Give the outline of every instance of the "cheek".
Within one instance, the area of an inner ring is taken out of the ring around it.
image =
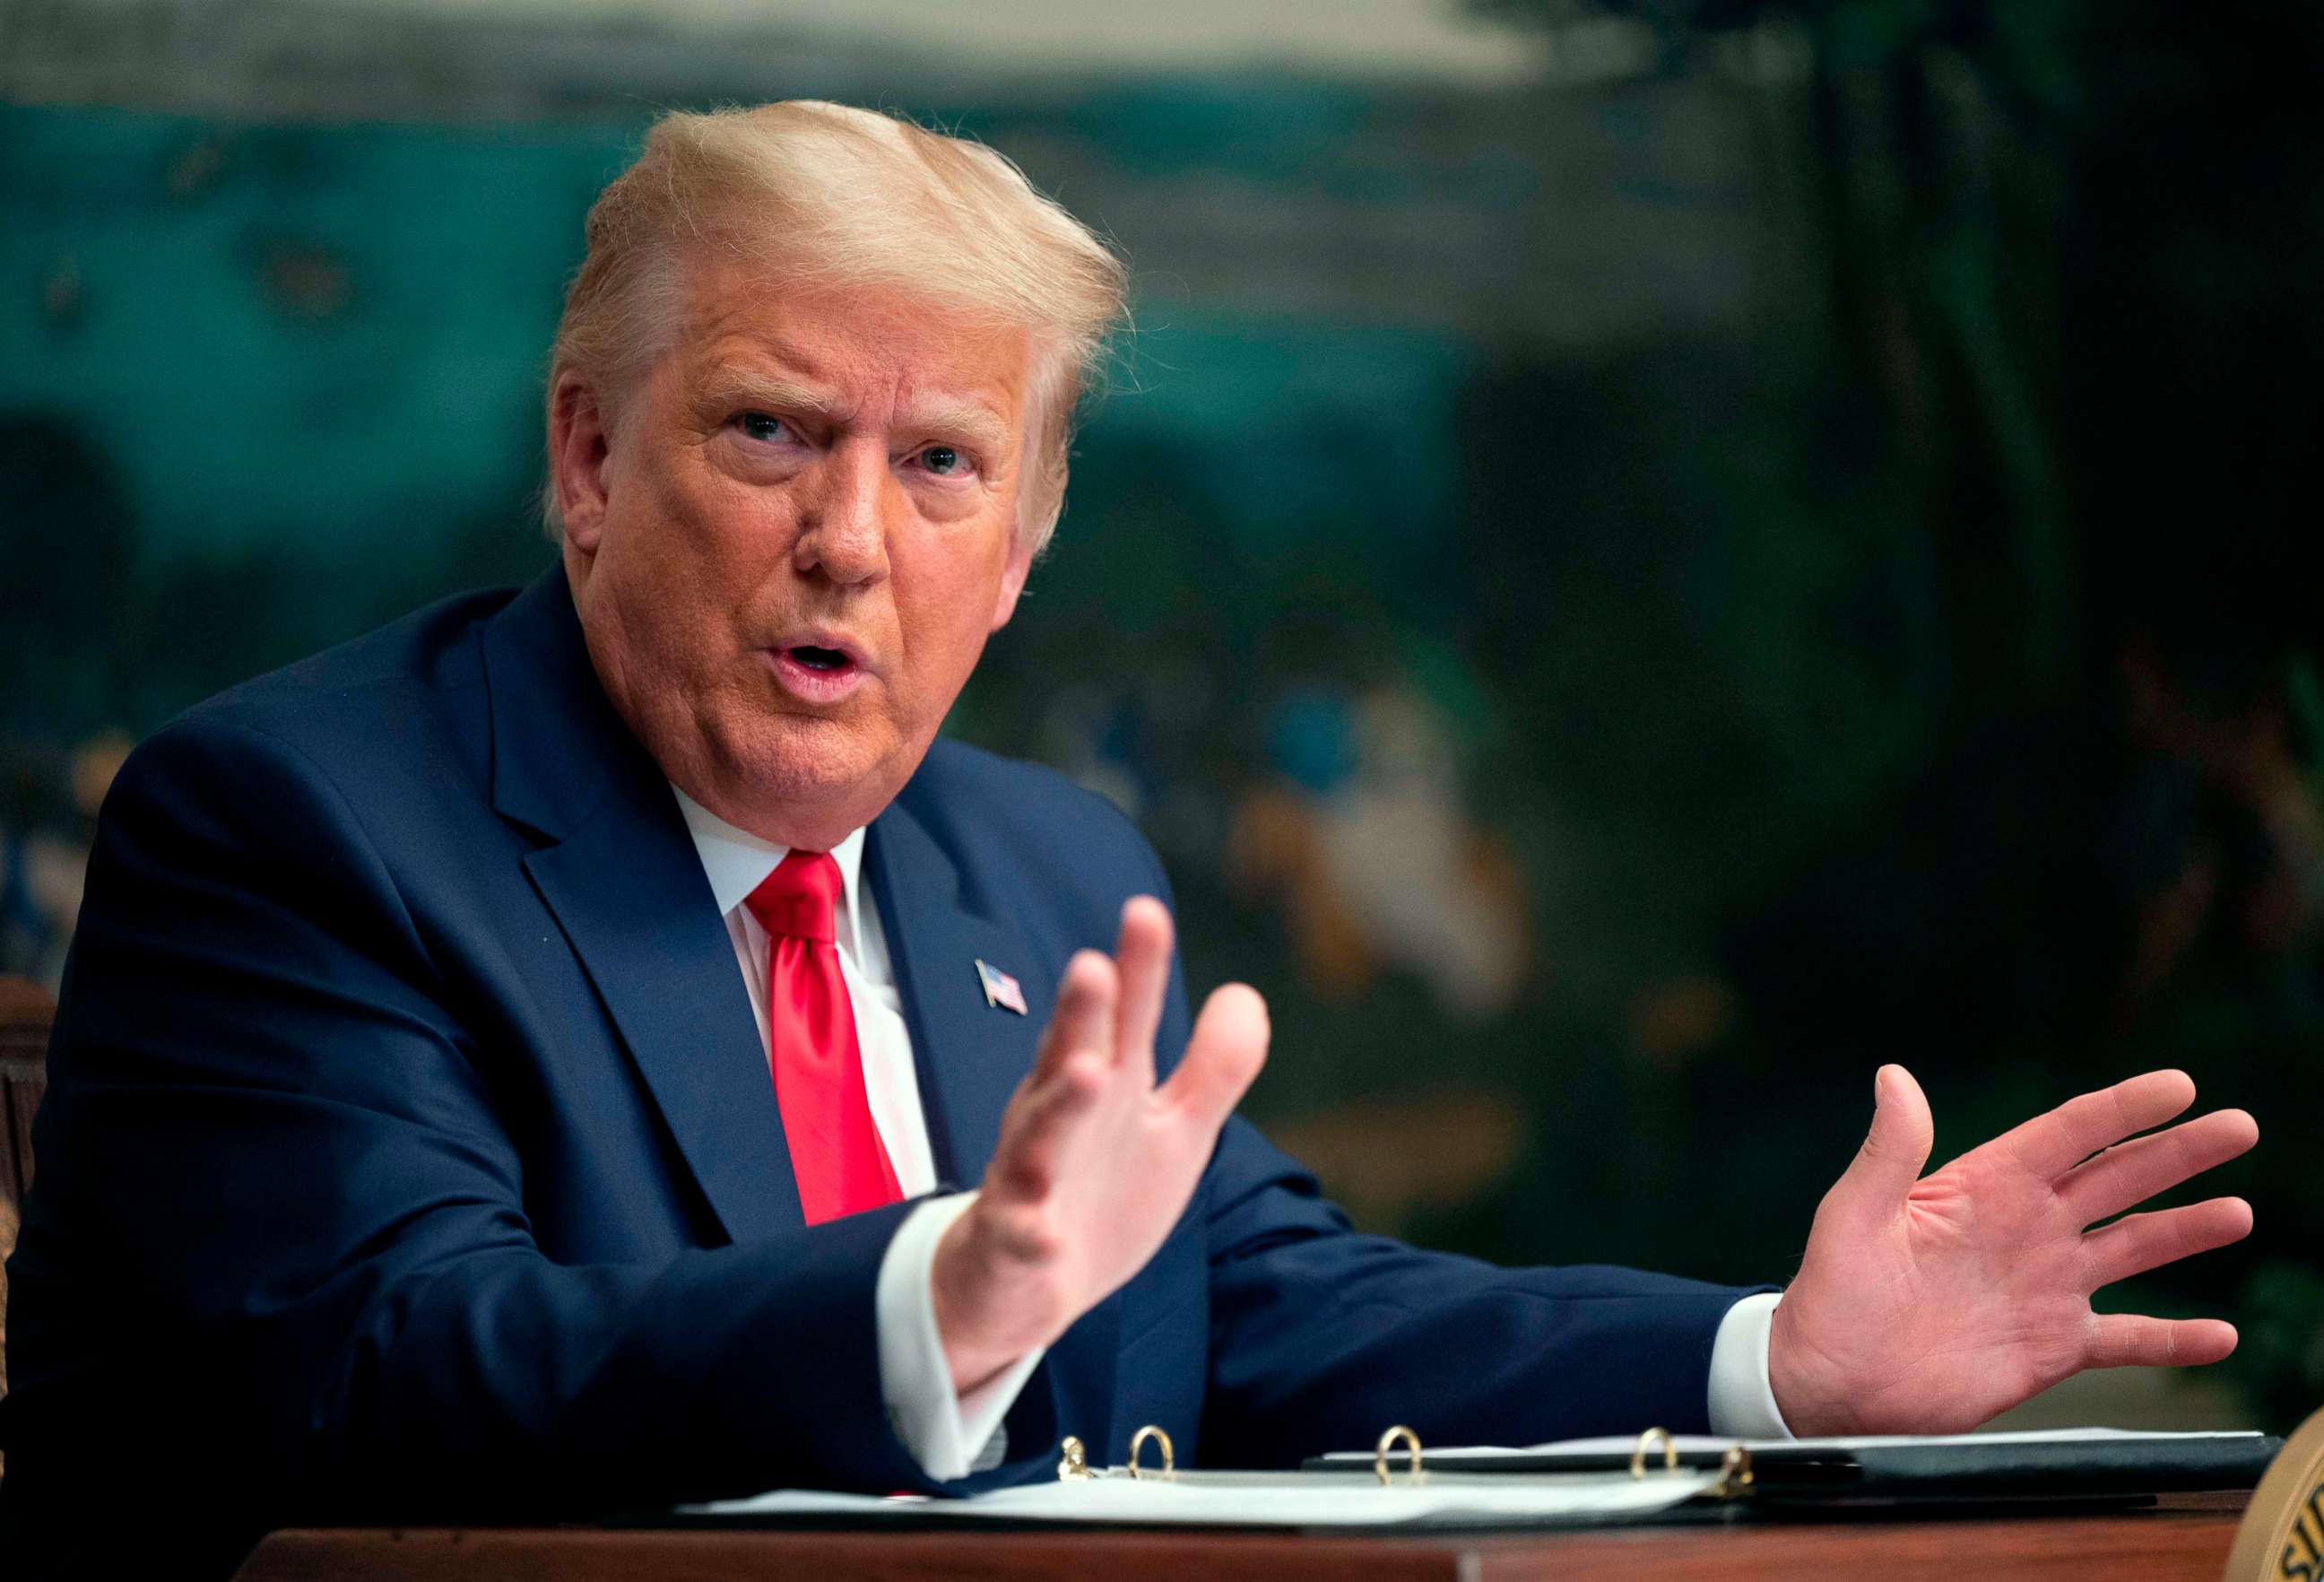
[[[946,596],[917,610],[905,611],[908,623],[918,617],[917,625],[907,627],[923,634],[918,646],[930,681],[946,688],[945,705],[966,680],[981,654],[991,630],[990,616],[997,593],[997,579],[980,578],[951,589]]]
[[[734,625],[732,591],[738,583],[731,569],[722,562],[718,543],[679,520],[637,523],[641,530],[611,545],[601,555],[595,578],[611,584],[622,643],[642,682],[688,688],[716,668],[719,656],[729,647],[722,639]]]
[[[654,479],[650,486],[650,508],[638,513],[619,548],[625,581],[652,603],[652,615],[669,640],[676,641],[733,624],[739,590],[758,585],[788,541],[780,499],[770,490],[748,488],[714,474]]]

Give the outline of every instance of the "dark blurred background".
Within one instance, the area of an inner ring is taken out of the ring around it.
[[[2285,1427],[2324,1402],[2324,1194],[2308,1167],[2324,1028],[2323,707],[2310,458],[2324,404],[2324,11],[2310,0],[1335,1],[1293,6],[879,0],[845,8],[607,0],[0,0],[0,970],[54,979],[69,939],[94,807],[127,744],[195,698],[460,587],[526,579],[550,560],[533,514],[544,353],[587,203],[659,106],[814,96],[889,107],[990,141],[1132,258],[1139,324],[1084,432],[1058,544],[955,712],[958,735],[1057,765],[1120,801],[1171,865],[1192,978],[1250,977],[1275,1006],[1276,1057],[1248,1106],[1369,1225],[1505,1260],[1618,1260],[1732,1281],[1785,1278],[1818,1198],[1860,1141],[1877,1063],[1905,1060],[1931,1092],[1941,1158],[2083,1087],[2165,1063],[2262,1117],[2262,1148],[2205,1186],[2254,1199],[2255,1237],[2107,1300],[2242,1323],[2239,1355],[2196,1379],[2126,1374],[2077,1381],[2012,1421]]]

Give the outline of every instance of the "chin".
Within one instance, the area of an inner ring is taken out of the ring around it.
[[[751,732],[722,754],[723,780],[739,802],[772,821],[804,814],[845,820],[833,839],[872,818],[907,779],[918,757],[898,772],[894,744],[868,740],[862,729],[834,720],[788,721]]]

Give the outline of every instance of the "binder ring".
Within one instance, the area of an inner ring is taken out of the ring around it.
[[[1711,1491],[1715,1496],[1723,1499],[1733,1498],[1751,1487],[1755,1480],[1749,1452],[1743,1445],[1736,1444],[1729,1447],[1724,1455],[1720,1471],[1720,1479]]]
[[[1380,1437],[1376,1446],[1375,1470],[1379,1484],[1385,1486],[1392,1483],[1388,1461],[1389,1450],[1400,1439],[1407,1448],[1409,1462],[1408,1482],[1414,1485],[1426,1482],[1421,1444],[1413,1429],[1399,1424],[1388,1429]]]
[[[1648,1429],[1640,1435],[1630,1460],[1629,1474],[1633,1479],[1644,1479],[1646,1469],[1646,1459],[1654,1442],[1659,1439],[1662,1445],[1665,1471],[1676,1471],[1678,1461],[1674,1442],[1666,1429],[1656,1426]]]
[[[1134,1480],[1149,1476],[1140,1470],[1139,1458],[1142,1449],[1149,1439],[1158,1443],[1163,1459],[1158,1476],[1160,1481],[1175,1481],[1175,1457],[1171,1440],[1167,1433],[1158,1427],[1149,1424],[1139,1429],[1130,1441],[1128,1460],[1128,1472]]]
[[[1056,1471],[1060,1481],[1089,1481],[1094,1476],[1087,1465],[1085,1447],[1076,1436],[1067,1435],[1061,1441],[1061,1458]]]

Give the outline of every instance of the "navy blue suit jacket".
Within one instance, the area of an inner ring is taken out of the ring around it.
[[[878,1492],[928,1486],[882,1412],[873,1325],[875,1272],[905,1206],[803,1228],[767,1068],[726,932],[665,778],[612,710],[591,670],[561,571],[521,592],[456,599],[198,707],[139,748],[106,804],[34,1136],[39,1173],[10,1273],[0,1542],[155,1543],[189,1571],[223,1568],[266,1525],[320,1517],[572,1515],[801,1485]],[[1257,1467],[1369,1442],[1394,1420],[1438,1443],[1703,1426],[1709,1349],[1735,1291],[1611,1268],[1507,1270],[1354,1234],[1302,1170],[1240,1120],[1229,1124],[1185,1217],[1147,1268],[1056,1344],[1009,1418],[1010,1480],[1047,1474],[1065,1432],[1117,1454],[1139,1424],[1162,1425],[1193,1463]],[[1110,806],[1045,771],[941,741],[868,835],[864,869],[894,958],[940,1175],[973,1185],[1074,949],[1109,947],[1128,894],[1168,892],[1151,850]],[[1020,979],[1029,1015],[989,1007],[973,965],[981,958]],[[1174,976],[1158,1048],[1167,1066],[1188,1037],[1185,993]]]

